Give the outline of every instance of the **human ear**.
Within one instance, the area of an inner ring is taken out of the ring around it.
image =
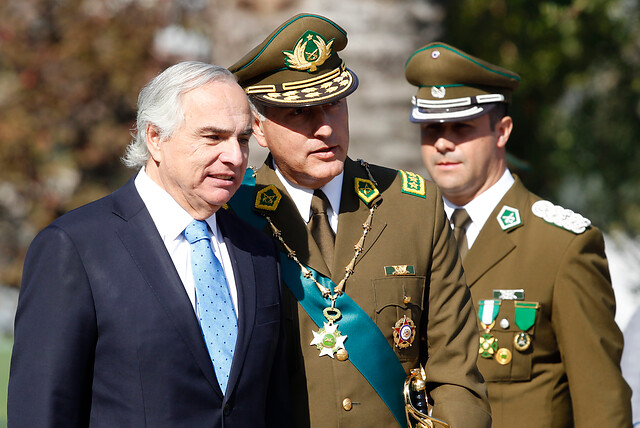
[[[253,134],[256,140],[261,147],[268,148],[264,131],[264,122],[260,120],[260,119],[255,113],[253,116],[253,122],[252,126],[253,130]]]
[[[500,119],[496,125],[495,130],[497,134],[497,146],[501,148],[505,147],[512,131],[513,127],[513,119],[509,116],[505,116]]]
[[[156,126],[151,124],[147,124],[145,135],[146,135],[146,140],[147,148],[150,154],[152,159],[157,162],[160,162],[162,155],[160,148],[162,140],[160,133]]]

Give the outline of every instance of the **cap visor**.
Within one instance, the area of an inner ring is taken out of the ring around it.
[[[429,108],[413,107],[410,116],[410,121],[416,123],[435,123],[454,122],[473,119],[481,116],[485,114],[495,107],[495,103],[490,103],[492,104],[467,106],[462,107],[440,108]]]

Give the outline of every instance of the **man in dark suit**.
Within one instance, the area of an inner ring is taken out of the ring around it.
[[[484,61],[445,43],[433,42],[417,50],[406,64],[407,81],[418,87],[410,120],[420,123],[423,160],[432,178],[443,192],[446,213],[451,219],[463,259],[463,265],[476,308],[480,340],[477,346],[478,366],[487,383],[494,428],[631,427],[630,390],[621,375],[620,366],[623,338],[614,320],[615,304],[601,232],[581,215],[547,201],[528,191],[518,177],[511,174],[507,166],[506,146],[513,128],[513,120],[507,113],[507,106],[521,79],[516,73]]]
[[[124,158],[127,166],[142,167],[137,176],[113,194],[61,216],[35,238],[27,255],[16,320],[8,399],[8,424],[13,427],[263,427],[288,426],[288,409],[281,314],[279,267],[273,242],[226,210],[226,203],[240,185],[247,162],[252,119],[247,98],[230,73],[221,67],[190,61],[170,67],[145,86],[139,95],[137,133]]]

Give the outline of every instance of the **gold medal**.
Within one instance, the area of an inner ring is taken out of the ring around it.
[[[407,348],[411,346],[415,338],[415,325],[413,321],[405,315],[394,324],[393,331],[394,342],[396,346],[401,349]]]
[[[514,336],[514,348],[520,352],[523,352],[527,350],[530,346],[531,342],[531,336],[525,332],[520,332]]]
[[[489,333],[485,333],[480,336],[479,341],[479,355],[484,358],[492,358],[498,349],[498,340],[494,336]]]
[[[496,351],[494,359],[501,365],[505,365],[510,363],[512,359],[512,354],[510,350],[506,348],[501,348]]]

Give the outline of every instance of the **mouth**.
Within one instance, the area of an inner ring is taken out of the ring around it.
[[[449,160],[442,160],[435,163],[436,167],[442,169],[452,169],[456,167],[461,164],[461,162]]]
[[[335,156],[338,151],[339,147],[340,146],[334,145],[336,146],[329,146],[317,149],[310,152],[311,155],[315,155],[322,158]]]
[[[235,182],[235,174],[223,174],[217,173],[219,174],[209,174],[205,177],[209,180],[214,180],[218,185],[223,186],[232,186]]]

